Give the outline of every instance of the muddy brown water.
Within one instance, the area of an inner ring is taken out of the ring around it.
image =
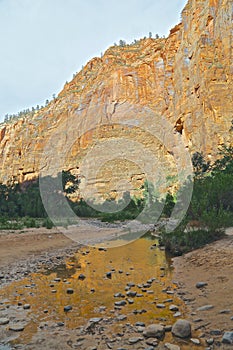
[[[173,274],[171,260],[165,253],[157,247],[150,248],[159,242],[149,234],[129,244],[125,244],[117,248],[109,248],[105,251],[92,247],[82,247],[73,257],[68,259],[66,263],[53,270],[49,270],[45,267],[40,271],[18,282],[14,282],[0,290],[0,317],[8,316],[10,323],[4,326],[0,326],[0,350],[4,343],[13,347],[18,344],[28,344],[36,333],[42,330],[38,327],[43,323],[56,322],[64,322],[66,329],[71,330],[86,324],[91,317],[115,317],[119,315],[127,315],[127,320],[120,322],[120,324],[129,323],[134,324],[138,321],[143,322],[147,325],[153,323],[162,323],[166,325],[171,325],[177,320],[169,309],[170,304],[176,304],[184,319],[187,312],[185,305],[177,296],[169,293],[177,290],[172,280]],[[115,298],[113,294],[120,293],[126,295],[125,289],[128,283],[132,283],[136,285],[130,289],[142,295],[141,297],[129,298],[134,300],[133,304],[128,303],[119,310],[114,309],[114,303],[124,298]],[[178,345],[185,350],[197,348],[189,341],[181,341],[173,338],[170,332],[166,336],[165,341]],[[25,331],[15,333],[9,330],[10,325],[18,321],[25,323]],[[138,285],[145,284],[150,279],[154,279],[150,288],[140,289]],[[114,334],[119,328],[119,321],[111,325]],[[71,304],[72,310],[64,313],[64,307]],[[163,302],[166,307],[160,310],[156,305]],[[23,304],[30,304],[30,310],[23,310]],[[74,290],[73,294],[67,294],[68,287]],[[106,273],[112,271],[111,278],[106,278]],[[146,312],[135,314],[135,310],[145,310]],[[84,280],[79,279],[80,274],[86,275]],[[198,333],[192,335],[198,338]],[[172,303],[167,300],[172,298]]]

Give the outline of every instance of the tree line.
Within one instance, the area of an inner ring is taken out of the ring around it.
[[[8,123],[27,116],[32,116],[37,112],[49,104],[52,100],[47,99],[45,102],[45,106],[41,105],[42,106],[38,105],[35,107],[28,108],[21,111],[17,113],[13,114],[6,114],[4,118],[4,123]],[[54,93],[52,96],[53,100],[57,97],[56,96]]]

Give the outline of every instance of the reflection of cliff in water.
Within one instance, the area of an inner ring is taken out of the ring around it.
[[[173,316],[168,307],[162,311],[156,308],[155,300],[162,302],[166,296],[163,291],[167,288],[173,291],[172,274],[171,269],[164,252],[156,246],[157,240],[148,233],[141,238],[129,244],[124,244],[123,246],[109,249],[104,249],[84,247],[65,263],[52,270],[45,269],[43,272],[34,274],[21,281],[13,283],[0,290],[0,296],[1,300],[9,299],[9,304],[17,306],[19,302],[31,304],[31,308],[29,312],[34,321],[29,323],[19,337],[21,343],[28,342],[37,331],[40,322],[65,322],[67,328],[73,329],[85,323],[89,318],[104,316],[100,311],[100,306],[105,306],[104,317],[112,316],[111,312],[114,308],[114,304],[118,299],[114,298],[114,294],[119,293],[126,294],[125,289],[128,282],[135,283],[134,289],[143,296],[134,299],[134,303],[125,305],[122,311],[128,315],[128,322],[135,323],[138,319],[138,315],[133,313],[135,309],[148,311],[140,315],[140,320],[147,323],[151,319],[165,317],[170,325],[173,321]],[[143,292],[137,286],[145,283],[153,277],[154,281],[149,289],[154,293]],[[64,311],[65,305],[72,305],[73,309],[67,315]],[[173,301],[180,305],[181,312],[184,306],[175,296]],[[68,287],[74,290],[74,294],[67,294]],[[133,232],[128,234],[127,241],[132,239]],[[111,272],[111,279],[106,277],[106,272]],[[84,280],[79,279],[80,274],[85,276]],[[43,310],[47,310],[46,315]]]

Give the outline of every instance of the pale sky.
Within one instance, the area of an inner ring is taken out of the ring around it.
[[[63,87],[66,81],[70,81],[74,73],[80,70],[91,58],[98,56],[110,46],[122,39],[129,43],[145,36],[151,31],[154,37],[156,33],[161,36],[169,34],[169,30],[180,21],[180,13],[188,0],[167,0],[163,2],[159,0],[0,0],[0,121],[4,119],[5,114],[12,114],[33,106],[44,104],[46,99],[51,99],[53,94],[57,94]]]

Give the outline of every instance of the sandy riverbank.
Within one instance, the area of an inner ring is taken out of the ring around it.
[[[233,242],[233,228],[227,230],[227,237],[183,256],[174,259],[174,279],[178,282],[180,294],[183,294],[182,297],[186,302],[190,311],[187,317],[194,325],[195,329],[200,329],[203,333],[211,338],[215,338],[217,342],[221,340],[224,331],[233,331]],[[211,305],[214,307],[205,311],[198,311],[197,309],[206,305]],[[202,288],[197,288],[196,285],[199,282],[207,282],[206,286]]]

